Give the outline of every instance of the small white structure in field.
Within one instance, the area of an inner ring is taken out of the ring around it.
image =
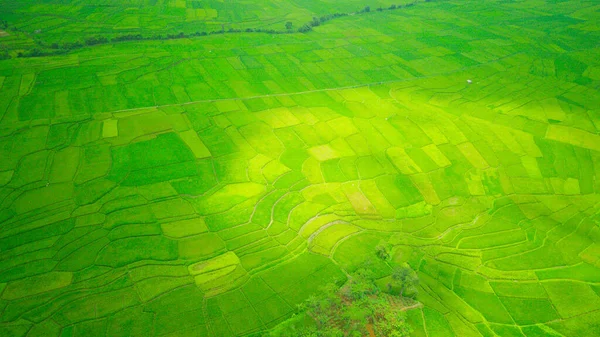
[[[470,79],[468,79],[467,82],[468,84],[472,84],[472,80]]]

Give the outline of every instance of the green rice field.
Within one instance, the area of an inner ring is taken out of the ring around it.
[[[99,336],[262,336],[298,312],[298,306],[328,283],[343,284],[351,273],[370,261],[375,276],[383,282],[392,274],[391,264],[375,258],[376,245],[386,241],[392,247],[390,262],[408,264],[419,275],[418,304],[406,310],[406,318],[415,337],[591,337],[600,335],[600,3],[594,0],[434,0],[407,6],[408,1],[197,1],[193,0],[27,1],[0,0],[0,48],[8,56],[0,62],[0,336],[94,337]],[[32,49],[100,36],[109,40],[59,53],[27,57]],[[305,32],[296,31],[313,17],[344,13]],[[116,42],[109,39],[125,34],[141,34],[142,40]],[[186,36],[167,40],[155,36],[182,33]],[[196,31],[221,33],[191,36]]]

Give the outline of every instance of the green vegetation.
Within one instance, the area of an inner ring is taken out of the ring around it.
[[[299,7],[293,3],[277,6],[280,10],[286,8],[297,15],[289,14],[282,11],[271,12],[249,11],[245,7],[258,7],[258,4],[237,4],[228,8],[214,0],[206,2],[173,0],[157,6],[156,1],[145,1],[140,4],[123,3],[108,5],[85,4],[82,10],[81,6],[70,7],[53,4],[41,4],[37,6],[31,6],[12,3],[8,4],[0,1],[0,5],[5,5],[5,15],[16,22],[11,24],[5,20],[0,21],[0,28],[9,29],[16,34],[17,43],[8,44],[15,49],[10,53],[6,50],[0,55],[4,59],[11,58],[11,54],[17,57],[35,57],[64,54],[86,46],[137,40],[167,40],[202,37],[215,34],[248,33],[258,33],[277,34],[292,33],[293,21],[286,21],[285,30],[274,28],[274,22],[278,22],[283,15],[296,21],[318,10],[339,10],[319,17],[312,16],[312,20],[299,25],[298,32],[305,33],[310,31],[315,27],[332,19],[357,14],[370,13],[370,6],[355,12],[347,12],[347,8],[337,5]],[[102,29],[79,29],[78,23],[92,25]],[[149,6],[166,12],[157,17],[157,13],[146,11]],[[113,20],[98,22],[98,17],[112,16]],[[47,21],[40,22],[38,15],[52,17]],[[65,36],[81,38],[77,40],[65,40]],[[401,8],[401,6],[391,5],[387,10]],[[49,13],[51,9],[61,11],[60,16],[53,12]],[[50,28],[48,32],[37,27]],[[178,34],[170,33],[178,28]],[[414,2],[405,4],[410,7]],[[205,30],[198,30],[199,26]]]
[[[376,280],[372,260],[368,260],[365,264],[350,275],[345,283],[340,287],[334,283],[329,283],[322,287],[320,293],[310,296],[298,306],[298,313],[291,318],[279,324],[269,332],[267,336],[321,336],[325,337],[336,336],[364,336],[373,333],[378,336],[402,337],[410,335],[411,329],[406,320],[405,311],[419,307],[420,303],[414,301],[417,295],[418,275],[406,264],[393,266],[393,274],[385,279]],[[380,258],[380,250],[378,245],[377,254]]]
[[[368,268],[361,268],[351,275],[347,283],[340,289],[333,283],[328,284],[322,288],[322,293],[317,296],[311,296],[299,306],[300,314],[278,325],[269,334],[269,336],[364,336],[372,332],[378,336],[402,337],[409,336],[411,331],[406,322],[405,310],[416,307],[415,304],[408,303],[401,297],[390,296],[381,292],[372,274]],[[401,287],[406,287],[405,283],[395,278]],[[411,270],[404,268],[400,270]]]
[[[303,2],[245,1],[14,1],[0,0],[0,275],[0,336],[170,336],[253,336],[341,330],[342,334],[432,336],[600,336],[600,56],[597,1],[472,0]]]

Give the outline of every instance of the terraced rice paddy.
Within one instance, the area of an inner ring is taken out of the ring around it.
[[[400,9],[349,16],[330,21],[305,34],[226,34],[189,39],[126,42],[83,48],[66,55],[0,60],[0,336],[257,336],[293,315],[297,305],[331,280],[340,281],[374,255],[374,247],[383,239],[394,246],[393,261],[408,262],[420,277],[419,308],[407,311],[415,336],[600,336],[600,45],[599,6],[593,1],[438,1]],[[388,265],[376,259],[372,267],[381,279],[392,273]],[[327,12],[316,5],[308,13]],[[125,15],[123,26],[136,21]],[[160,17],[167,30],[170,17]]]

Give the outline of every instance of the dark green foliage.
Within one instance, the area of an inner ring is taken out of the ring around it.
[[[306,24],[304,25],[298,29],[298,32],[304,33],[308,32],[312,30],[312,26],[308,24]]]
[[[382,312],[381,317],[375,321],[373,325],[373,329],[376,336],[399,337],[403,337],[410,336],[412,331],[411,326],[407,324],[406,319],[406,315],[404,312],[395,310],[389,310],[384,302],[380,306],[379,311]]]
[[[374,274],[369,270],[367,264],[367,268],[361,268],[351,275],[345,285],[340,288],[336,284],[330,283],[322,287],[319,294],[311,296],[298,306],[300,313],[279,325],[268,334],[268,336],[312,336],[316,337],[349,336],[368,336],[370,328],[377,336],[398,337],[409,336],[412,330],[406,321],[406,313],[394,306],[393,298],[381,292],[375,282]],[[415,274],[407,267],[402,267],[407,269],[406,273],[399,271],[399,279]]]
[[[400,266],[396,266],[391,277],[391,281],[387,284],[388,292],[398,295],[402,297],[407,297],[415,299],[418,294],[417,286],[419,285],[419,280],[417,275],[407,264]]]
[[[111,41],[115,42],[128,41],[138,40],[142,40],[143,38],[141,34],[129,34],[125,35],[121,35],[113,38]]]
[[[85,40],[85,44],[89,46],[101,44],[109,42],[108,41],[108,39],[106,37],[102,36],[94,36]]]
[[[11,58],[11,57],[6,46],[4,45],[0,45],[0,60],[3,60]]]
[[[377,257],[385,261],[389,259],[391,255],[391,245],[385,241],[381,241],[375,248]]]
[[[354,273],[350,278],[348,282],[342,291],[343,291],[344,296],[352,300],[362,300],[372,295],[378,294],[379,290],[375,282],[374,274],[371,270],[367,269],[361,268]]]

